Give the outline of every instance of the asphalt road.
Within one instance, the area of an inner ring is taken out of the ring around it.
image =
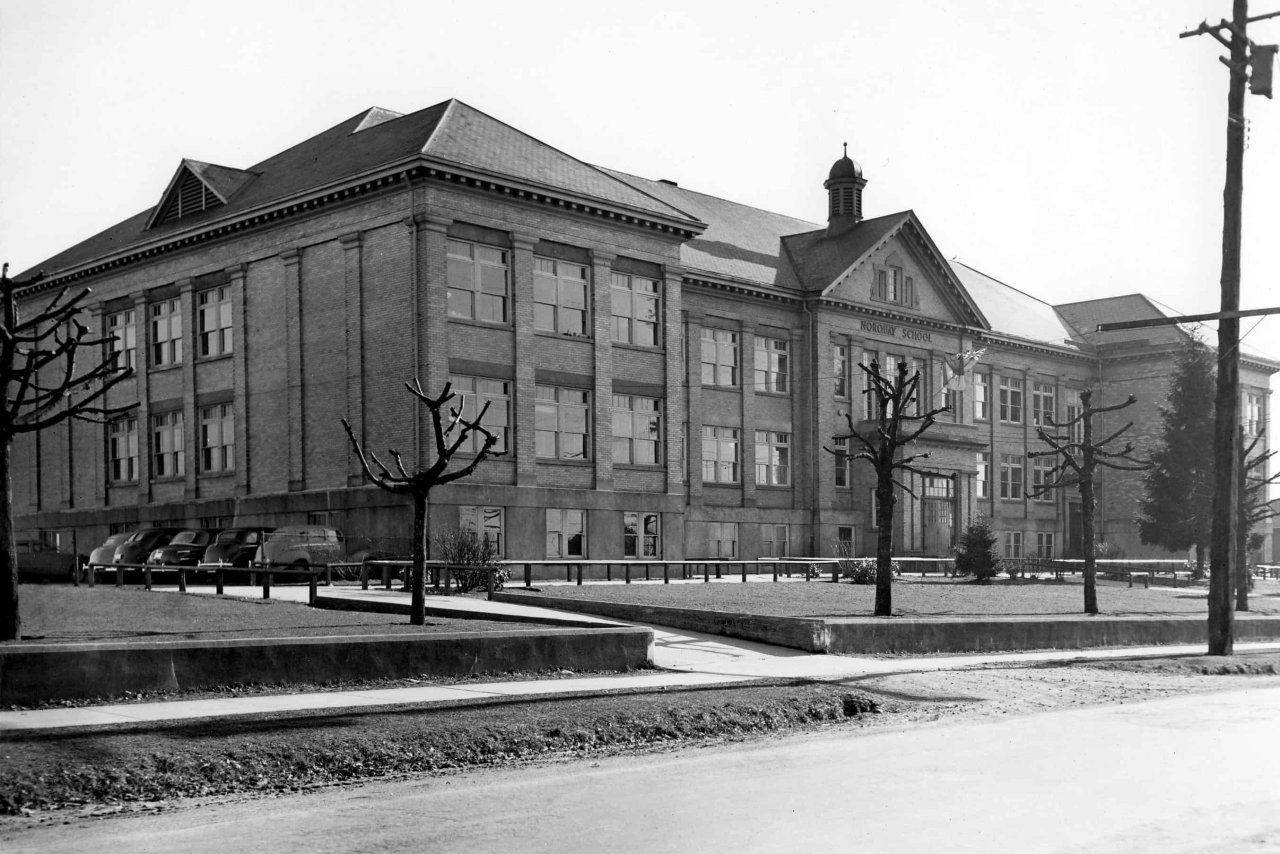
[[[846,731],[671,753],[377,784],[24,830],[0,839],[5,851],[141,852],[301,850],[305,851],[620,852],[772,852],[820,850],[1033,852],[1038,851],[1280,851],[1280,688],[1255,689],[894,730]]]

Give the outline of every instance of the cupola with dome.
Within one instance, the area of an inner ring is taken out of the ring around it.
[[[844,143],[844,152],[842,157],[834,163],[824,184],[829,196],[829,213],[828,236],[835,236],[851,227],[862,219],[862,191],[867,182],[863,175],[860,165],[847,155],[847,143]]]

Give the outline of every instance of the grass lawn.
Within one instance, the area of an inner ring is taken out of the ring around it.
[[[511,631],[513,623],[428,617],[426,626],[410,626],[407,616],[317,609],[295,602],[167,592],[149,592],[140,588],[78,587],[63,585],[21,585],[20,600],[23,639],[50,642],[186,640],[259,637],[347,635],[393,633]]]
[[[828,581],[752,582],[742,583],[729,580],[711,584],[691,583],[665,585],[658,583],[575,585],[543,585],[540,592],[547,596],[774,616],[870,616],[874,609],[875,585],[833,584]],[[967,617],[1081,614],[1083,610],[1083,582],[1077,577],[1062,581],[1002,578],[983,585],[965,579],[903,576],[893,580],[893,613],[904,616]],[[1152,616],[1207,613],[1206,588],[1133,587],[1101,581],[1098,586],[1099,607],[1103,614]],[[1280,581],[1259,581],[1250,601],[1254,613],[1280,614]],[[513,585],[512,592],[521,592],[521,588]]]

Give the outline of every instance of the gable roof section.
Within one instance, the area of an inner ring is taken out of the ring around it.
[[[1039,343],[1060,346],[1082,346],[1088,340],[1050,305],[960,262],[952,260],[950,266],[961,283],[979,305],[990,322],[992,331],[1006,335]]]
[[[453,99],[404,116],[378,107],[366,110],[243,171],[184,159],[158,206],[135,215],[33,267],[53,275],[111,256],[164,243],[170,235],[272,209],[380,171],[433,163],[439,168],[456,167],[539,187],[553,195],[567,195],[593,200],[612,210],[625,210],[641,218],[652,217],[690,231],[700,231],[704,225],[688,214],[606,173],[573,158]],[[194,175],[224,203],[190,216],[164,221],[165,205],[187,174]]]
[[[255,173],[187,159],[183,159],[161,198],[160,203],[153,209],[146,226],[151,229],[157,224],[185,218],[217,206],[226,204],[231,197],[255,177]]]
[[[828,236],[826,229],[785,238],[783,242],[784,251],[804,289],[828,297],[847,275],[864,263],[883,244],[898,235],[907,235],[931,266],[946,289],[944,296],[966,325],[985,327],[989,325],[980,304],[972,299],[917,218],[913,211],[909,210],[861,221],[834,236]]]
[[[779,280],[780,242],[785,235],[820,227],[812,223],[685,189],[671,183],[642,178],[615,170],[604,169],[609,175],[634,186],[707,224],[706,231],[681,244],[681,262],[686,271],[743,280],[762,285],[785,285]]]

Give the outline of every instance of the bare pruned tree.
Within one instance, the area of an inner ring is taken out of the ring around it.
[[[346,418],[341,422],[366,474],[373,483],[388,492],[411,496],[414,510],[413,536],[414,542],[410,623],[414,625],[425,624],[425,562],[427,555],[427,505],[430,491],[435,487],[467,477],[486,459],[505,454],[493,449],[499,439],[481,424],[488,407],[487,401],[473,419],[465,419],[460,408],[445,408],[455,396],[448,382],[439,396],[432,399],[424,391],[417,377],[411,383],[405,382],[406,389],[432,413],[435,459],[427,468],[412,472],[406,468],[402,453],[394,449],[388,450],[394,464],[393,470],[371,453],[366,454]],[[473,458],[462,468],[449,471],[452,461],[474,432],[482,440]]]
[[[1131,395],[1124,402],[1110,406],[1092,407],[1092,390],[1084,390],[1080,395],[1081,413],[1061,425],[1051,418],[1046,419],[1049,427],[1058,428],[1063,432],[1050,435],[1041,424],[1035,429],[1040,440],[1049,446],[1050,450],[1028,452],[1030,458],[1055,457],[1056,461],[1045,482],[1032,489],[1032,497],[1043,495],[1051,490],[1073,485],[1078,487],[1082,505],[1084,565],[1084,613],[1099,614],[1096,587],[1095,513],[1096,502],[1095,475],[1098,466],[1125,471],[1143,471],[1151,468],[1151,463],[1134,457],[1134,447],[1128,440],[1119,451],[1109,450],[1110,446],[1133,426],[1132,421],[1099,441],[1095,441],[1093,435],[1093,420],[1096,415],[1122,410],[1136,403],[1137,399]]]
[[[1274,505],[1268,501],[1268,492],[1271,485],[1280,482],[1280,471],[1267,475],[1268,462],[1276,455],[1276,451],[1265,451],[1264,432],[1258,432],[1247,445],[1241,426],[1240,456],[1241,476],[1239,508],[1240,521],[1237,527],[1239,564],[1236,578],[1235,611],[1249,611],[1248,599],[1250,575],[1247,557],[1252,528],[1278,515]]]
[[[878,362],[872,361],[871,365],[858,365],[867,377],[866,395],[875,415],[874,433],[859,431],[851,412],[844,413],[849,433],[833,438],[844,441],[849,450],[825,449],[840,460],[863,460],[869,462],[876,471],[875,506],[878,530],[876,588],[874,616],[892,616],[892,569],[895,486],[915,497],[915,493],[897,477],[897,472],[911,472],[923,475],[937,474],[915,466],[916,462],[929,457],[929,453],[910,454],[904,452],[908,445],[925,434],[936,421],[936,416],[950,409],[945,406],[921,412],[919,404],[920,371],[908,375],[908,364],[899,361],[893,378],[881,374]]]
[[[11,445],[18,434],[40,431],[70,419],[102,423],[137,406],[106,406],[105,401],[108,390],[131,375],[133,370],[118,363],[114,356],[102,350],[111,338],[98,336],[79,320],[89,288],[74,293],[65,287],[25,318],[19,306],[19,293],[44,279],[42,274],[20,282],[8,278],[8,264],[4,264],[0,275],[0,299],[3,315],[0,325],[0,385],[3,389],[3,402],[0,408],[0,478],[4,482],[0,502],[0,640],[19,639],[21,630],[16,543],[14,538]]]

